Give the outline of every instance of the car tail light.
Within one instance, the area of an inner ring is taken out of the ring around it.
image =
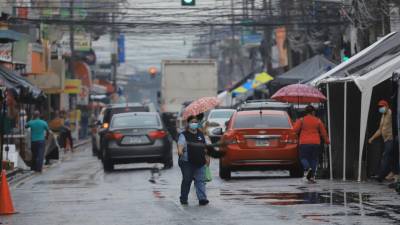
[[[123,134],[122,134],[118,132],[110,132],[106,134],[106,138],[109,140],[117,140],[117,141],[122,139],[123,138]]]
[[[297,144],[298,142],[297,136],[294,134],[285,134],[281,136],[281,141],[282,143],[293,144]]]
[[[161,139],[165,137],[166,135],[167,137],[167,132],[166,132],[162,130],[158,130],[156,131],[152,131],[148,133],[148,135],[151,139],[155,140],[156,139]]]
[[[105,129],[109,128],[109,124],[107,123],[103,123],[102,127]]]
[[[238,135],[234,134],[230,135],[227,135],[224,141],[228,144],[239,144],[243,142],[245,142],[245,140],[242,140]]]

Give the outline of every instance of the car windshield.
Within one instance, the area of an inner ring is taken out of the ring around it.
[[[114,118],[113,118],[111,126],[113,128],[123,128],[134,127],[141,128],[154,127],[158,127],[160,126],[160,122],[157,116],[153,115],[125,115],[123,116],[118,116]]]
[[[104,122],[109,122],[111,119],[113,115],[122,113],[133,112],[149,112],[149,108],[146,106],[130,106],[126,107],[119,107],[107,109],[107,110],[104,117]]]
[[[234,125],[233,127],[237,129],[250,128],[263,128],[261,129],[270,128],[290,128],[291,126],[288,117],[284,115],[238,115],[235,120]]]
[[[211,112],[210,117],[212,119],[227,119],[231,117],[234,112],[235,111],[213,111],[215,112]]]

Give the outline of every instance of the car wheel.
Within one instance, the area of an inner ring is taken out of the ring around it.
[[[169,169],[173,167],[173,159],[172,152],[170,152],[168,156],[165,158],[163,163],[164,165],[164,169]]]
[[[110,172],[114,170],[114,164],[110,158],[106,155],[106,153],[103,154],[105,154],[102,158],[103,166],[105,172]]]
[[[104,147],[102,146],[106,146],[105,145],[104,141],[101,141],[100,144],[102,144],[98,147],[100,147],[98,150],[97,156],[101,161],[103,156],[103,155],[105,151]]]
[[[222,166],[221,159],[219,162],[219,175],[221,179],[230,179],[231,177],[231,170],[229,168]]]
[[[296,166],[291,169],[290,170],[290,177],[297,178],[303,177],[304,173],[302,167],[300,166]]]

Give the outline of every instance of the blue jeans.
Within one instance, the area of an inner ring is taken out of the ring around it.
[[[306,144],[302,145],[300,145],[300,160],[302,164],[304,171],[308,171],[311,167],[311,169],[314,177],[317,168],[318,162],[319,157],[320,145]]]
[[[32,157],[31,164],[31,170],[38,171],[36,172],[41,172],[42,170],[43,163],[44,159],[45,143],[45,141],[32,141],[31,144]]]
[[[183,202],[187,202],[190,189],[193,179],[194,183],[198,200],[207,200],[206,192],[205,179],[205,166],[198,168],[192,165],[191,163],[187,161],[179,160],[178,163],[182,173],[181,193],[180,200]]]
[[[393,140],[389,140],[389,141],[384,142],[384,151],[382,157],[379,173],[379,178],[383,180],[390,172],[397,174],[399,169],[397,164],[396,163],[397,160],[394,160],[395,155],[394,152]]]

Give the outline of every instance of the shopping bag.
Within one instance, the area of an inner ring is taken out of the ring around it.
[[[210,166],[206,166],[205,171],[205,181],[207,182],[211,182],[212,180],[212,176],[211,171],[209,167]]]

